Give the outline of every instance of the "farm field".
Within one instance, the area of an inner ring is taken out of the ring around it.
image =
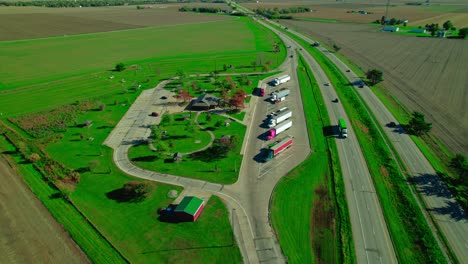
[[[311,1],[293,1],[289,2],[283,1],[262,1],[259,3],[246,3],[245,6],[253,9],[262,8],[272,8],[277,7],[280,9],[295,6],[306,6],[311,8],[314,12],[292,14],[294,18],[301,19],[322,19],[335,20],[343,22],[364,23],[369,23],[381,18],[385,15],[386,1],[373,1],[372,3],[363,1],[355,3],[325,2],[319,4]],[[462,1],[458,1],[459,5],[443,5],[445,4],[430,6],[412,6],[406,5],[402,2],[396,4],[393,0],[388,10],[388,18],[394,17],[398,19],[409,19],[408,25],[415,26],[424,26],[425,24],[438,23],[442,25],[446,20],[450,20],[459,27],[468,27],[468,5]],[[356,13],[348,13],[348,11],[358,11],[363,10],[372,13],[364,15]]]
[[[166,59],[170,57],[174,59],[183,57],[226,55],[237,53],[254,52],[257,48],[265,50],[267,45],[271,50],[271,43],[260,43],[257,47],[254,34],[259,29],[246,19],[237,19],[220,22],[212,22],[207,26],[211,30],[203,30],[200,25],[194,24],[166,27],[156,27],[104,33],[100,33],[13,42],[0,42],[0,59],[3,63],[0,69],[1,90],[14,88],[93,72],[113,69],[117,62],[124,62],[139,61],[152,58]],[[226,31],[232,32],[224,37],[221,43],[218,37]],[[166,41],[160,42],[165,38],[171,38],[171,42]],[[152,42],[155,45],[147,45]]]
[[[0,235],[2,242],[2,246],[0,246],[0,254],[4,263],[36,263],[40,262],[45,263],[87,263],[89,262],[84,254],[70,237],[56,221],[25,184],[20,176],[14,171],[3,157],[0,157],[0,177],[3,183],[8,182],[8,184],[1,184],[0,189],[2,196],[1,203],[2,213],[0,219]],[[0,143],[0,150],[8,151],[3,144]],[[2,136],[1,141],[6,140]]]
[[[78,8],[52,8],[30,7],[0,7],[0,24],[3,25],[0,29],[0,41],[11,40],[16,40],[47,37],[101,32],[155,26],[166,26],[180,24],[186,24],[201,23],[213,21],[231,20],[233,17],[222,15],[211,15],[186,12],[182,13],[177,10],[182,6],[215,6],[229,11],[231,8],[224,4],[188,4],[176,4],[152,5],[152,9],[143,9],[137,10],[135,6],[122,6]]]
[[[361,67],[365,71],[372,68],[381,69],[384,73],[384,80],[383,85],[410,111],[420,111],[424,113],[428,121],[433,123],[432,133],[442,140],[452,152],[468,154],[468,147],[464,131],[468,130],[468,112],[464,110],[468,102],[468,95],[466,91],[466,84],[468,80],[465,63],[468,59],[467,40],[420,38],[402,35],[394,35],[381,32],[374,32],[374,27],[369,25],[323,23],[299,21],[282,21],[285,25],[306,33],[324,43],[330,45],[330,40],[342,47],[341,53]]]

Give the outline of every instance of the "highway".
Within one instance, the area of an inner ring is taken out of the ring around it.
[[[344,118],[348,126],[348,139],[343,139],[338,136],[337,126],[335,129],[335,134],[346,191],[346,196],[349,208],[357,260],[358,263],[396,263],[397,261],[393,247],[382,212],[366,162],[354,133],[350,122],[341,104],[332,102],[332,100],[338,97],[332,85],[328,86],[323,85],[330,82],[326,75],[318,64],[300,45],[267,24],[263,24],[276,32],[283,40],[287,40],[294,43],[304,57],[319,85],[324,101],[329,113],[332,124],[338,124],[338,118]]]
[[[450,192],[445,184],[410,137],[404,131],[400,125],[395,128],[390,128],[385,125],[390,122],[396,122],[396,118],[392,115],[384,105],[375,95],[368,86],[364,85],[364,88],[354,87],[376,118],[378,125],[384,128],[384,132],[390,141],[388,144],[392,144],[403,162],[419,193],[423,197],[424,206],[423,210],[431,215],[442,232],[452,250],[460,263],[468,263],[468,254],[466,254],[468,247],[468,217]],[[353,71],[346,72],[349,68],[332,53],[321,47],[318,49],[325,54],[343,73],[349,80],[350,82],[357,83],[361,80]],[[297,32],[292,32],[310,43],[315,41]],[[437,238],[438,231],[431,225],[433,232]],[[432,219],[427,219],[431,223]]]

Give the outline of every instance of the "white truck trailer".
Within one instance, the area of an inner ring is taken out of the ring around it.
[[[273,103],[277,103],[285,100],[285,97],[289,95],[290,94],[290,90],[288,89],[272,93],[272,97],[270,99]]]
[[[279,134],[292,127],[292,121],[290,120],[284,122],[269,130],[266,136],[266,139],[269,140],[276,137]]]
[[[276,86],[277,86],[284,83],[288,82],[291,78],[289,75],[284,75],[274,79],[273,81],[273,85]]]
[[[270,128],[275,126],[280,123],[289,118],[292,117],[292,111],[287,109],[283,111],[278,113],[276,116],[271,117],[268,121],[268,125]]]

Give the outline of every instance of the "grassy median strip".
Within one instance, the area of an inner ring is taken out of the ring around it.
[[[277,232],[281,246],[290,263],[354,263],[355,259],[348,210],[344,195],[344,185],[341,175],[340,168],[330,164],[339,164],[334,140],[325,138],[321,129],[325,126],[330,125],[327,112],[312,75],[310,71],[305,65],[301,56],[298,73],[310,142],[313,151],[307,159],[279,182],[275,189],[272,201],[272,223]]]
[[[372,176],[393,243],[399,261],[403,263],[445,263],[446,260],[413,196],[404,176],[399,170],[397,164],[392,158],[389,149],[374,123],[365,106],[353,89],[349,86],[349,82],[330,60],[315,48],[310,47],[310,44],[290,34],[295,40],[301,42],[316,59],[332,82],[352,122]]]

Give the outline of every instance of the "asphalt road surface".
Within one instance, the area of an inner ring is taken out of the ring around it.
[[[397,121],[394,117],[383,104],[367,86],[360,88],[356,87],[355,88],[374,114],[377,120],[379,125],[383,127],[386,134],[405,164],[419,192],[422,196],[424,200],[426,210],[431,213],[458,259],[460,263],[468,263],[468,254],[466,253],[468,249],[468,219],[466,214],[454,198],[444,183],[419,149],[399,125],[395,128],[390,128],[386,126],[387,123]],[[350,81],[360,79],[353,71],[345,73],[346,65],[333,55],[328,53],[329,58],[343,71]]]

